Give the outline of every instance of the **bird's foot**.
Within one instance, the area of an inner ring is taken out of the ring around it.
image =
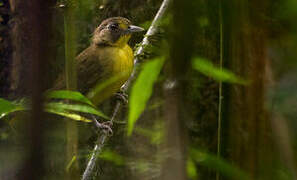
[[[103,123],[98,122],[95,116],[92,116],[92,118],[96,127],[99,129],[105,131],[103,132],[109,134],[107,135],[112,135],[113,133],[112,129],[111,128],[113,124],[112,121],[103,122]]]
[[[128,105],[128,96],[125,92],[121,91],[117,92],[115,95],[117,100],[121,101],[122,103],[126,105],[127,103]]]

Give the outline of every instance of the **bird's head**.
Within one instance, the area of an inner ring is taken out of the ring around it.
[[[122,46],[126,44],[129,40],[131,36],[132,33],[137,32],[143,31],[144,29],[140,27],[132,25],[130,21],[128,19],[121,17],[113,17],[107,19],[103,21],[95,31],[94,34],[93,39],[93,43],[97,45],[118,46]]]

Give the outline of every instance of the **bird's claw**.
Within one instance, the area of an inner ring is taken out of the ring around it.
[[[112,128],[111,130],[111,125],[107,123],[99,123],[99,125],[97,127],[103,130],[103,131],[109,135],[112,135],[113,133]]]
[[[104,123],[99,123],[95,117],[93,116],[94,123],[97,128],[104,131],[104,133],[108,133],[106,134],[111,135],[113,134],[113,132],[111,128],[113,124],[112,121],[102,122]]]
[[[118,100],[125,104],[128,104],[128,96],[125,92],[121,91],[117,92],[115,95],[117,100]]]

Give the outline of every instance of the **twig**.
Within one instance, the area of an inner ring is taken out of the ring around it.
[[[93,152],[91,157],[83,174],[82,179],[83,180],[91,179],[90,178],[92,173],[94,169],[96,161],[104,146],[106,140],[108,136],[108,133],[103,132],[102,134],[98,136],[97,142],[93,150]],[[119,110],[121,105],[120,103],[117,103],[111,119],[111,121],[114,121],[115,117]]]
[[[149,37],[153,36],[157,33],[159,29],[160,21],[164,15],[164,14],[168,7],[171,0],[164,0],[159,9],[151,25],[143,39],[141,44],[137,50],[135,54],[134,65],[134,69],[129,79],[125,84],[123,87],[123,91],[126,92],[130,86],[132,82],[136,77],[137,72],[138,74],[139,69],[139,65],[140,55],[144,53],[145,47],[146,47],[150,44]]]
[[[139,71],[139,64],[140,56],[144,51],[146,46],[150,44],[149,37],[154,36],[158,31],[159,27],[159,23],[168,7],[171,0],[164,0],[161,5],[156,15],[141,44],[137,50],[135,54],[134,64],[134,68],[130,78],[129,79],[125,84],[122,89],[126,93],[128,89],[135,78]],[[102,134],[98,136],[97,142],[93,150],[92,156],[91,157],[83,174],[82,179],[83,180],[91,179],[90,178],[92,173],[94,169],[96,161],[97,161],[98,157],[102,150],[107,139],[108,135],[107,133],[102,133]],[[118,101],[115,107],[111,120],[113,122],[121,107],[121,103],[122,102]]]

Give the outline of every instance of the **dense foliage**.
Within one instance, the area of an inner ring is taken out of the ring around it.
[[[156,24],[156,32],[149,36],[144,33],[135,34],[128,43],[136,51],[143,47],[143,52],[136,54],[137,64],[131,83],[124,91],[128,93],[128,105],[121,103],[115,98],[111,98],[96,107],[89,99],[92,93],[108,86],[115,79],[111,79],[95,87],[92,92],[85,94],[76,91],[75,56],[90,45],[92,33],[101,21],[109,17],[120,16],[128,18],[135,24],[148,30],[152,25],[153,20],[161,5],[161,0],[69,0],[41,3],[37,0],[32,1],[32,6],[25,2],[3,0],[0,4],[0,71],[0,179],[19,179],[23,177],[50,179],[80,179],[94,157],[95,167],[91,172],[91,179],[275,179],[279,180],[296,179],[297,175],[296,162],[296,112],[297,106],[296,79],[297,75],[296,50],[296,22],[297,10],[295,0],[278,1],[237,1],[169,0],[170,6]],[[64,71],[67,75],[67,89],[55,91],[50,89],[57,78]],[[112,133],[96,128],[93,123],[94,117],[100,122],[113,121]],[[149,43],[144,46],[140,43],[145,36]]]

